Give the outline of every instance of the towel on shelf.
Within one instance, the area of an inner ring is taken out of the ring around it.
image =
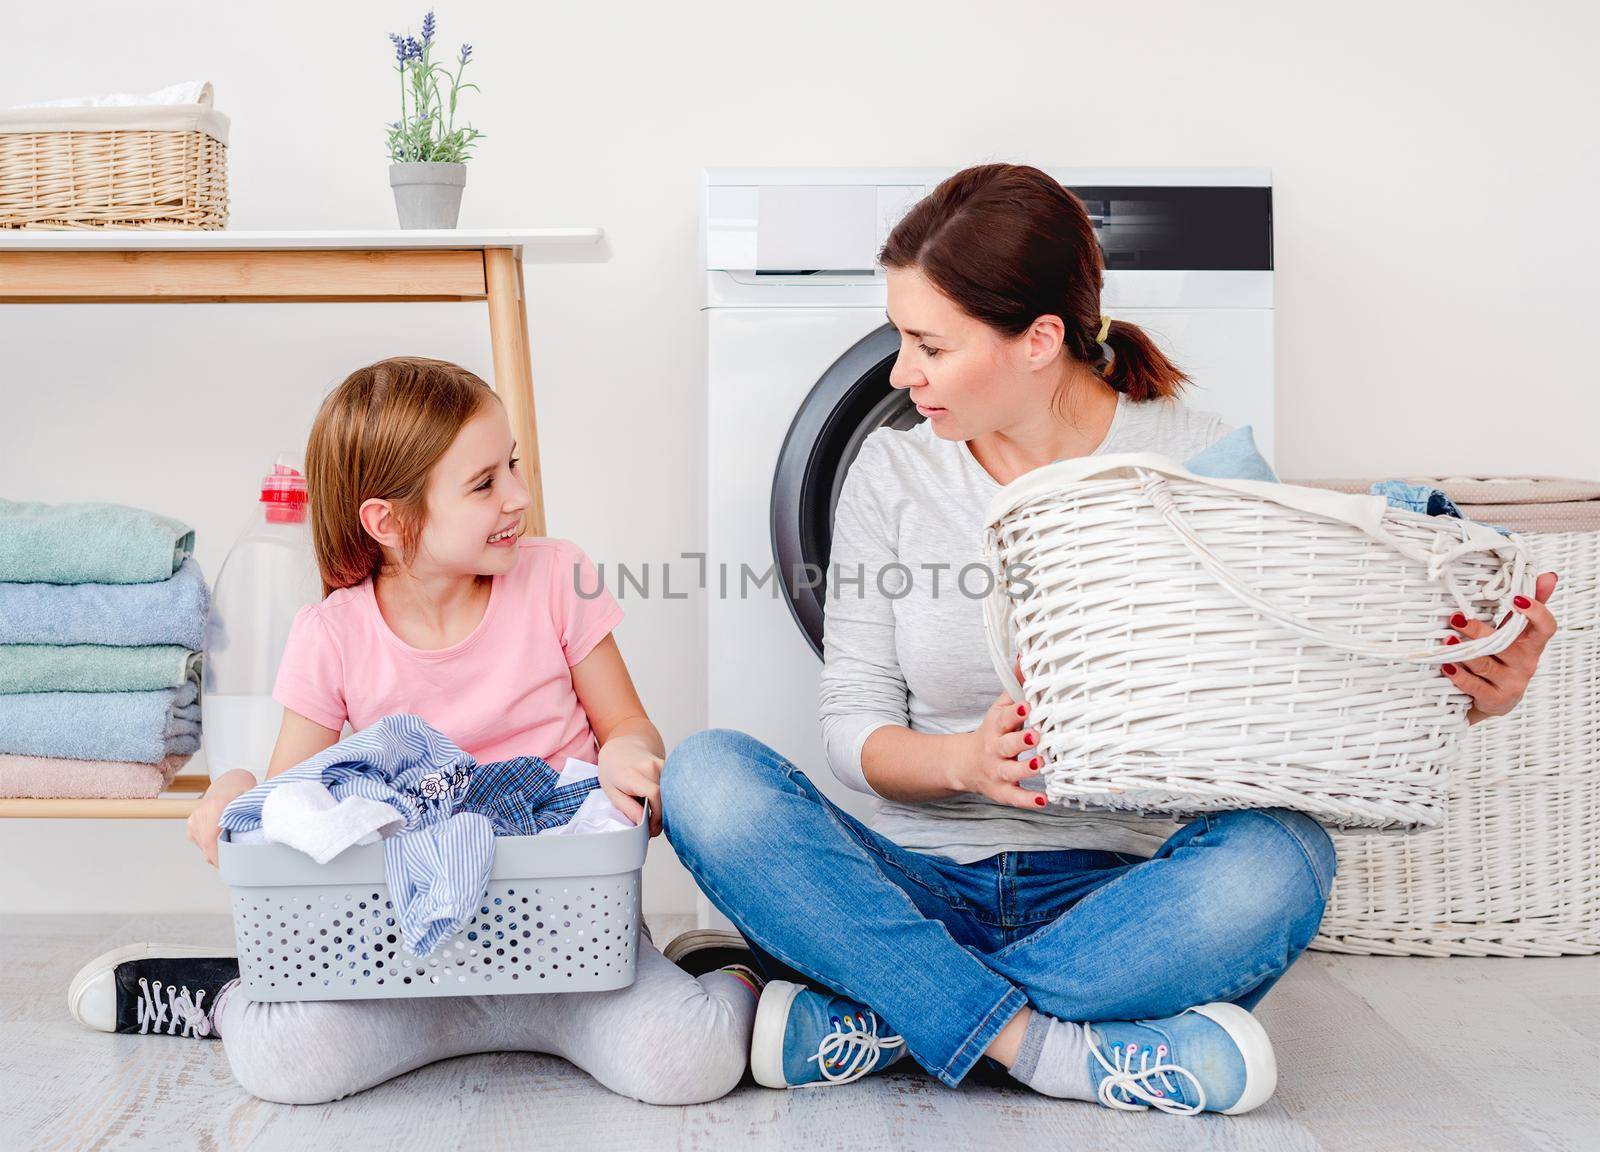
[[[191,651],[202,651],[205,646],[205,627],[210,608],[210,594],[197,562],[189,557],[169,579],[137,584],[91,583],[75,584],[0,582],[0,644],[106,645],[121,646],[176,645]]]
[[[201,714],[198,683],[190,679],[177,688],[143,692],[49,692],[0,695],[0,754],[87,760],[126,761],[155,764],[172,755],[191,754],[199,750]]]
[[[0,797],[43,799],[154,799],[169,786],[181,767],[191,759],[189,755],[171,756],[156,764],[121,761],[99,761],[0,754]]]
[[[399,832],[384,839],[385,877],[405,945],[418,957],[427,956],[475,911],[487,888],[497,826],[522,831],[564,824],[598,783],[591,778],[561,785],[556,771],[536,756],[482,765],[418,716],[390,715],[236,798],[224,810],[219,824],[231,836],[261,830],[265,806],[275,790],[309,781],[323,785],[336,802],[357,797],[391,806],[402,822]],[[535,802],[524,801],[523,791],[538,795]]]
[[[0,694],[47,692],[138,692],[180,687],[186,680],[199,679],[201,654],[176,646],[117,647],[102,645],[15,645],[0,645]]]
[[[130,584],[166,581],[193,552],[194,533],[188,526],[175,519],[142,509],[107,503],[48,504],[0,500],[0,581],[19,583],[84,584]]]

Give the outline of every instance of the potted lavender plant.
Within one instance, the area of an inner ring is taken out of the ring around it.
[[[475,141],[483,135],[470,126],[454,126],[459,93],[477,88],[476,84],[462,83],[462,75],[471,57],[472,45],[463,43],[452,68],[431,58],[437,25],[431,9],[423,19],[421,39],[390,33],[400,80],[400,119],[388,125],[390,178],[401,228],[454,228],[457,223],[468,155]]]

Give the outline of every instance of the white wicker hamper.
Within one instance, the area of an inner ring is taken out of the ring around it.
[[[1277,806],[1296,808],[1334,826],[1405,831],[1440,823],[1452,752],[1465,732],[1469,698],[1438,673],[1439,664],[1501,652],[1526,627],[1526,618],[1510,611],[1512,596],[1532,594],[1533,576],[1520,540],[1468,521],[1391,509],[1381,497],[1297,486],[1199,477],[1158,454],[1136,453],[1060,461],[1029,473],[997,493],[986,514],[985,553],[994,581],[984,609],[994,667],[1017,700],[1026,697],[1045,761],[1046,794],[1062,805],[1184,817],[1217,810]],[[1448,647],[1448,618],[1455,612],[1504,621],[1489,635]],[[1011,672],[1015,648],[1025,685]]]
[[[1561,577],[1550,604],[1559,626],[1522,701],[1510,714],[1473,725],[1459,747],[1441,827],[1402,838],[1334,832],[1340,867],[1314,948],[1347,953],[1432,956],[1534,956],[1600,953],[1600,483],[1535,476],[1531,478],[1426,478],[1413,481],[1443,489],[1469,518],[1515,530],[1531,550],[1532,572],[1555,571]],[[1365,491],[1371,480],[1299,482],[1347,491]]]

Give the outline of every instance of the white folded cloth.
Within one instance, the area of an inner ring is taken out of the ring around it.
[[[212,103],[212,89],[209,81],[191,80],[169,86],[151,93],[140,95],[121,93],[92,97],[75,97],[13,105],[14,108],[90,107],[113,107],[182,104]]]
[[[307,854],[320,864],[327,862],[351,846],[370,844],[404,826],[404,817],[391,805],[364,797],[352,796],[338,801],[319,780],[284,782],[268,794],[261,807],[261,830],[267,842],[283,844]]]

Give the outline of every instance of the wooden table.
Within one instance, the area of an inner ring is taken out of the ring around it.
[[[505,403],[532,497],[525,532],[546,535],[522,265],[526,263],[594,263],[609,260],[609,247],[601,228],[517,230],[251,231],[196,232],[120,230],[68,231],[0,230],[0,304],[63,303],[290,303],[487,301],[494,385]],[[167,795],[153,800],[0,799],[0,817],[53,818],[184,818],[210,781],[203,775],[179,775]]]

